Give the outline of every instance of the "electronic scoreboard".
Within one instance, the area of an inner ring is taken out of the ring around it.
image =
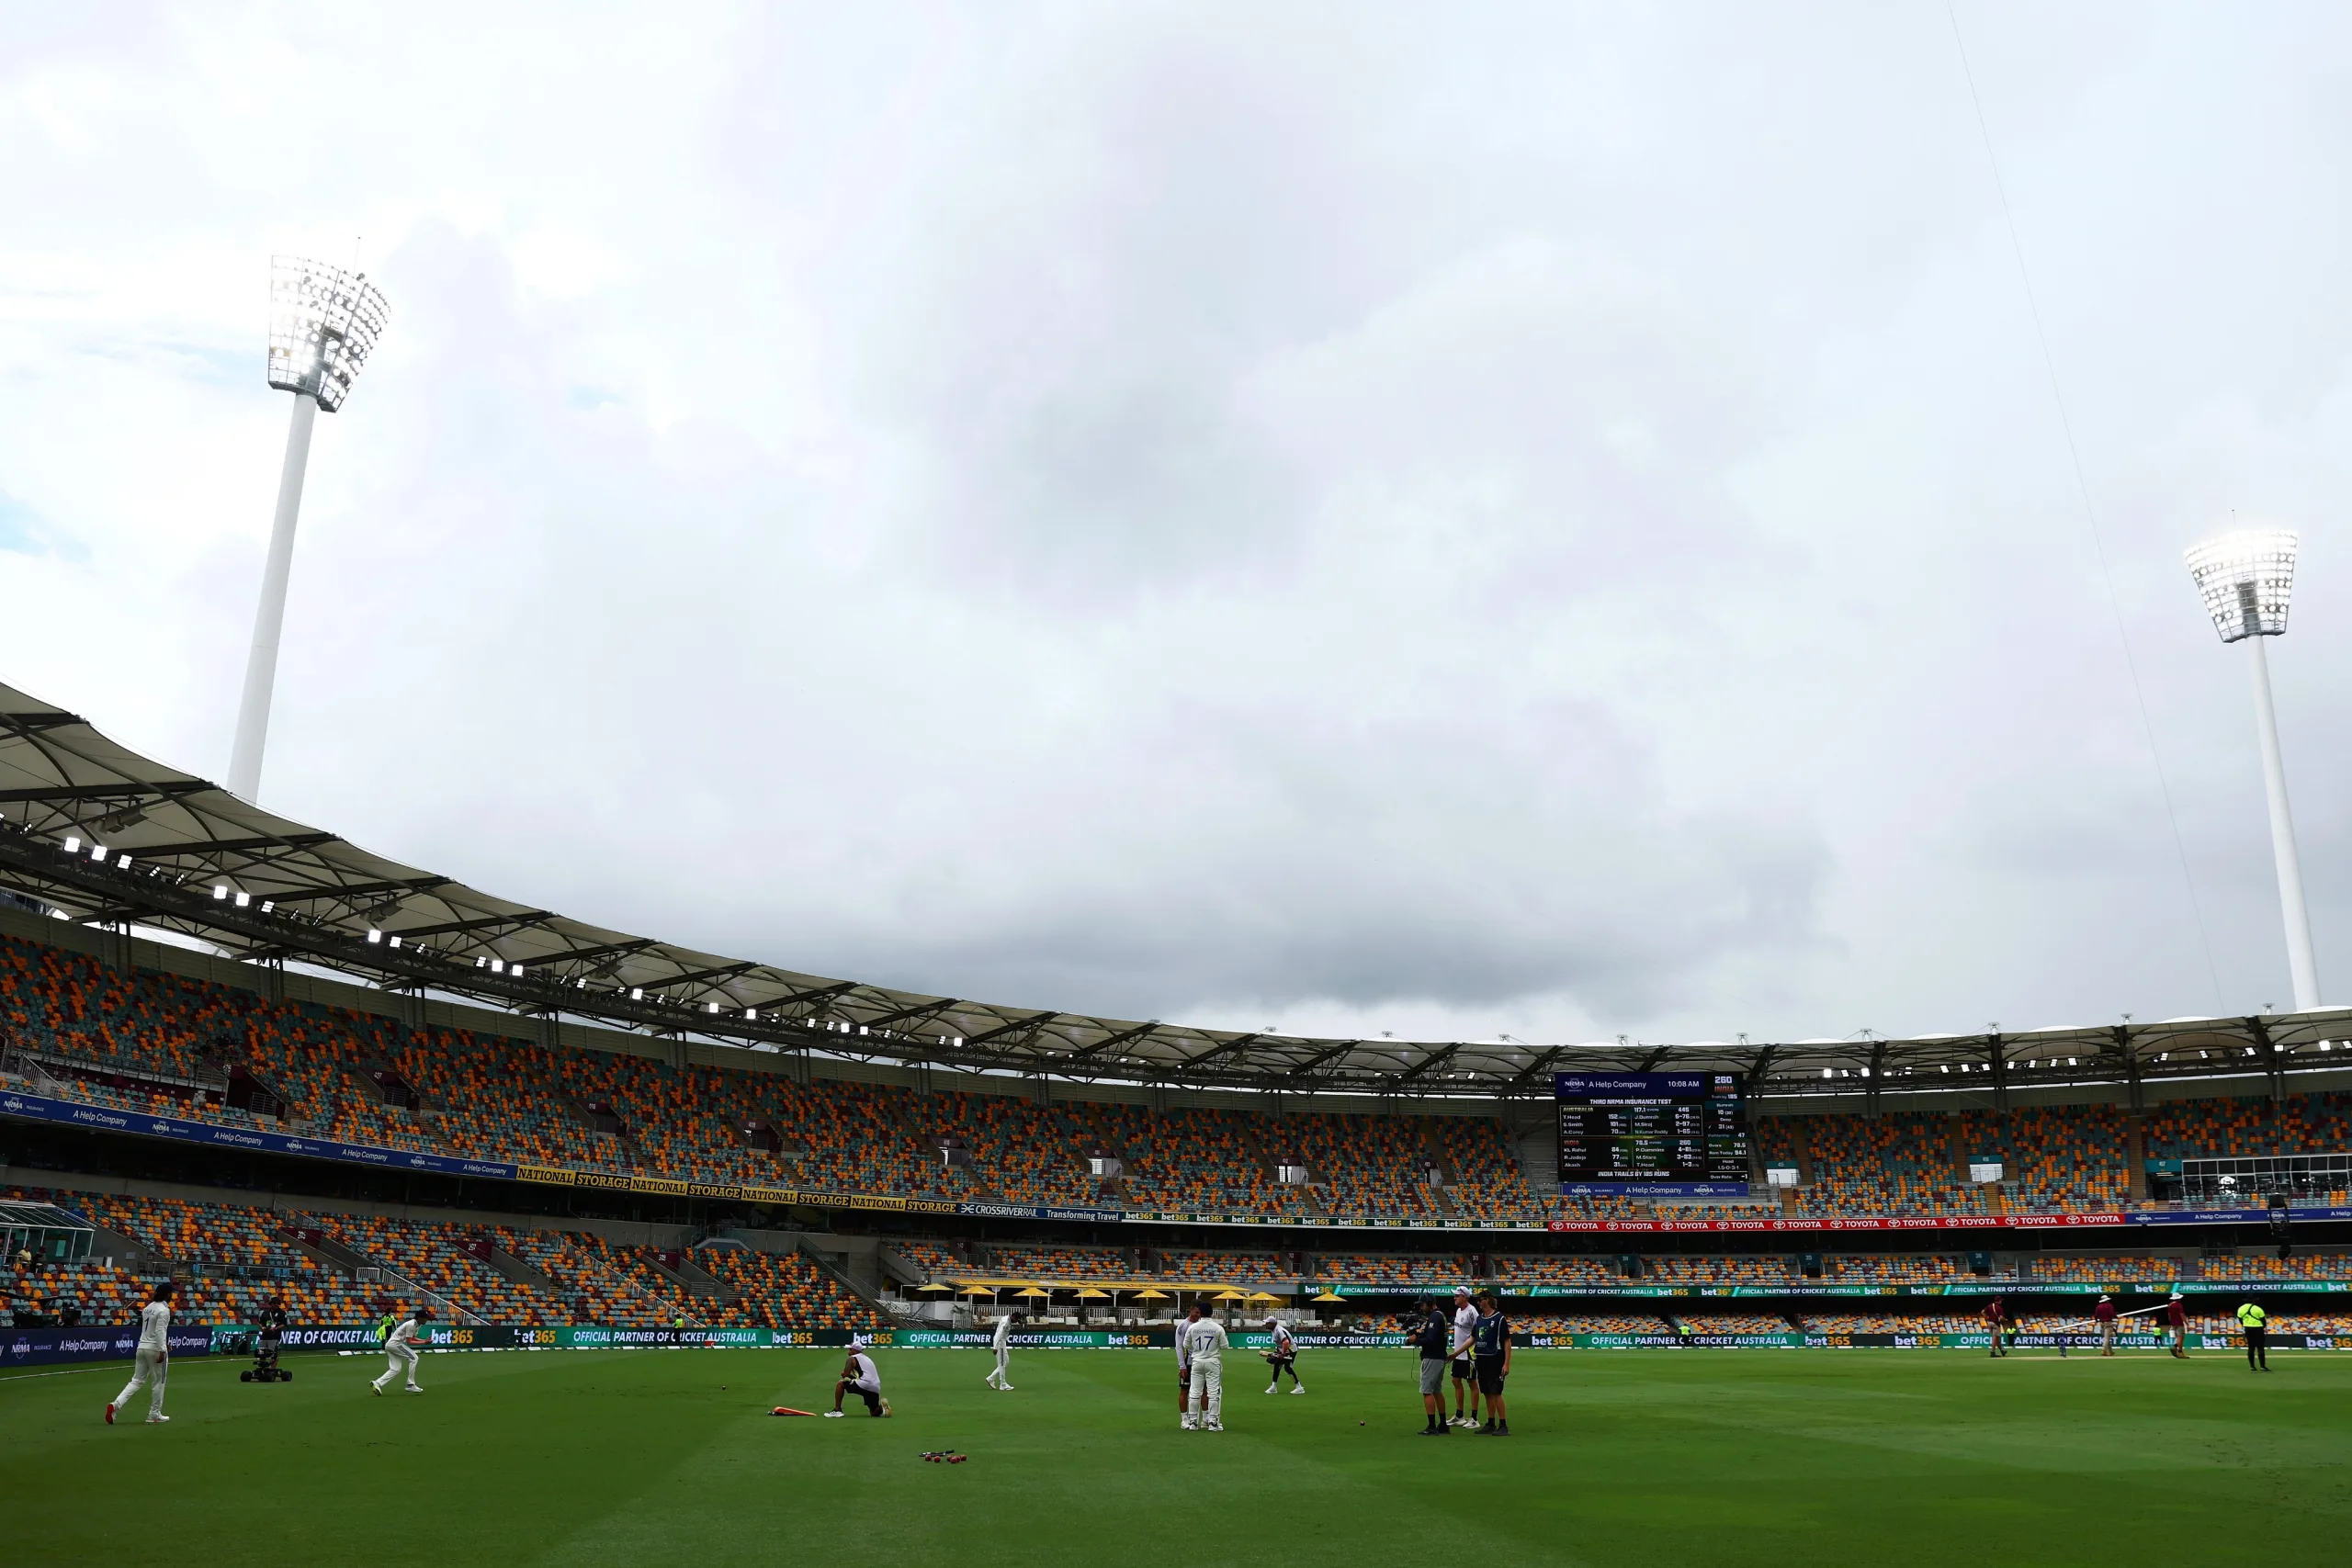
[[[1735,1184],[1744,1192],[1750,1175],[1748,1138],[1739,1075],[1724,1073],[1556,1074],[1559,1179],[1564,1188],[1597,1184]]]

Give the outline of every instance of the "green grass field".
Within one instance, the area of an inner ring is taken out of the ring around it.
[[[1510,1390],[1516,1437],[1423,1438],[1408,1352],[1325,1351],[1302,1358],[1308,1395],[1263,1396],[1255,1357],[1235,1358],[1224,1435],[1177,1430],[1170,1354],[1074,1351],[1017,1355],[1012,1394],[986,1391],[980,1352],[882,1352],[894,1418],[774,1419],[770,1404],[827,1404],[838,1353],[790,1351],[516,1352],[427,1356],[424,1396],[369,1395],[381,1358],[292,1357],[293,1384],[244,1386],[229,1359],[175,1363],[166,1427],[103,1426],[98,1413],[125,1376],[119,1366],[0,1379],[0,1561],[13,1566],[159,1560],[185,1568],[236,1563],[396,1565],[772,1564],[799,1557],[962,1568],[1140,1562],[1606,1564],[1613,1568],[1817,1564],[2300,1564],[2343,1561],[2352,1531],[2352,1356],[2278,1354],[2267,1378],[2219,1353],[2188,1362],[1900,1351],[1524,1353]],[[921,1463],[920,1450],[954,1447],[972,1456],[962,1467]]]

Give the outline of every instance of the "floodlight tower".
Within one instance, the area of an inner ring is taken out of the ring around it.
[[[2185,554],[2206,608],[2224,643],[2245,641],[2249,648],[2256,720],[2265,773],[2276,867],[2296,1010],[2308,1012],[2322,1006],[2309,922],[2263,639],[2285,634],[2299,536],[2283,529],[2234,532],[2202,543]]]
[[[315,414],[338,410],[381,333],[386,318],[384,297],[367,278],[324,264],[291,257],[273,257],[267,378],[270,386],[295,394],[273,528],[239,710],[229,776],[230,791],[248,802],[255,801],[268,725],[296,526]]]

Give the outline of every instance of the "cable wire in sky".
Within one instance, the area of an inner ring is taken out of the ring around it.
[[[2125,620],[2110,570],[2096,510],[2023,248],[1953,1],[1947,0],[1947,12],[2022,286],[2029,314],[2041,352],[2062,432],[2072,466],[2084,514],[2176,851],[2190,909],[2212,985],[2217,1012],[2226,1010],[2214,955]]]

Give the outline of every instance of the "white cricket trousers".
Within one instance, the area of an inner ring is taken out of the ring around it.
[[[168,1362],[164,1353],[145,1348],[136,1350],[134,1371],[115,1402],[118,1410],[127,1410],[134,1394],[143,1383],[150,1387],[149,1416],[162,1415],[164,1401]]]
[[[1222,1392],[1222,1360],[1196,1358],[1192,1364],[1188,1400],[1188,1414],[1203,1416],[1210,1423],[1221,1423]]]
[[[996,1382],[1002,1383],[1008,1381],[1007,1374],[1009,1364],[1009,1347],[995,1350],[996,1368],[992,1377]]]
[[[406,1387],[412,1388],[418,1387],[415,1375],[418,1358],[414,1349],[403,1347],[387,1349],[388,1365],[384,1373],[374,1381],[374,1386],[380,1390],[392,1380],[395,1374],[406,1371]]]

